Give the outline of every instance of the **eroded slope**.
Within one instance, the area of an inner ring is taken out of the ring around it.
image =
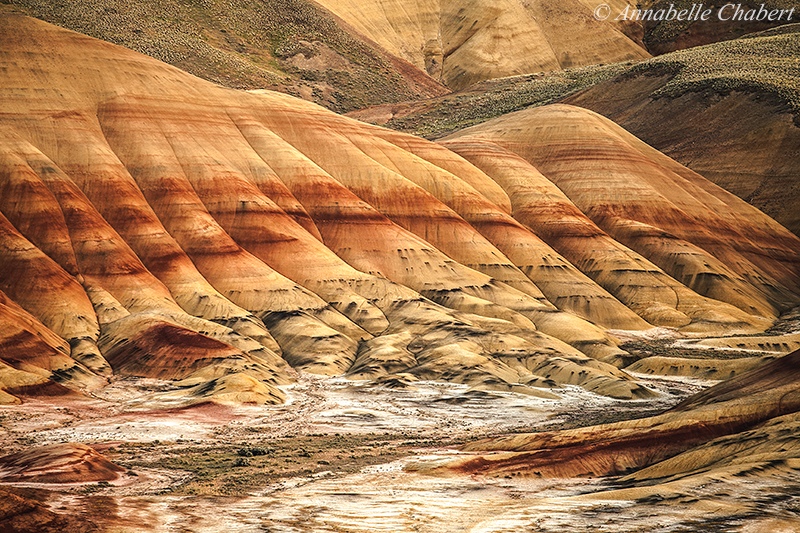
[[[0,288],[3,292],[4,402],[42,387],[94,388],[117,374],[173,380],[187,401],[274,403],[284,399],[279,386],[293,381],[296,369],[330,375],[391,379],[396,373],[553,397],[543,389],[569,383],[622,399],[653,394],[619,368],[630,360],[604,328],[644,330],[657,324],[689,333],[753,333],[767,328],[780,311],[797,304],[797,239],[753,208],[736,203],[702,179],[595,114],[561,106],[542,112],[540,132],[524,122],[511,128],[523,148],[503,147],[503,135],[491,131],[491,142],[465,136],[453,149],[341,117],[312,104],[278,93],[251,94],[219,87],[136,53],[19,15],[0,18],[3,69],[0,170]],[[611,203],[608,192],[633,186],[658,216],[650,215],[626,195]],[[36,350],[35,358],[17,349],[17,337]],[[489,153],[471,154],[472,147],[490,146]]]
[[[800,130],[797,119],[800,108],[800,90],[797,58],[800,53],[800,35],[796,24],[749,37],[671,53],[633,67],[628,73],[600,84],[570,98],[565,102],[594,110],[615,121],[651,145],[767,213],[796,234],[800,232],[800,190],[796,179],[800,152]]]

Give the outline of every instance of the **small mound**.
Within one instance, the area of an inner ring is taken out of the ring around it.
[[[2,390],[0,390],[0,405],[5,405],[16,404],[20,403],[20,400],[14,396],[9,394]]]
[[[719,380],[730,379],[736,375],[754,368],[771,357],[753,357],[734,359],[701,359],[659,356],[654,356],[642,359],[625,368],[626,371],[644,374],[674,376],[682,376],[710,380]]]
[[[6,391],[14,396],[43,397],[60,397],[73,396],[77,397],[81,394],[58,383],[48,380],[39,383],[11,388]]]
[[[117,480],[125,469],[113,463],[92,448],[83,444],[73,443],[65,443],[34,448],[0,458],[0,478],[5,482],[24,482],[56,484],[69,483],[84,483]]]
[[[215,403],[226,404],[275,405],[285,402],[285,394],[275,386],[267,384],[255,378],[244,373],[236,373],[228,375],[200,384],[180,393],[181,397],[189,397],[192,404],[210,401]]]
[[[791,333],[786,335],[774,336],[758,336],[730,337],[706,339],[696,342],[701,346],[715,348],[743,350],[752,350],[762,352],[787,353],[800,349],[800,333]]]
[[[105,355],[115,372],[128,375],[166,379],[180,379],[213,361],[242,356],[237,350],[218,341],[173,324],[155,320],[147,327],[142,329],[130,338],[125,338],[120,334],[114,336],[107,334],[100,340],[106,351]],[[110,338],[105,343],[105,337]]]
[[[36,372],[20,370],[7,365],[0,358],[0,405],[21,403],[21,397],[46,397],[69,396],[77,395],[78,393],[49,378],[46,371],[40,370]],[[53,374],[68,380],[70,376],[70,372],[62,372]]]
[[[0,361],[0,405],[7,404],[16,404],[21,402],[10,390],[19,390],[25,387],[40,385],[48,381],[45,377],[29,372],[18,370],[7,365]]]
[[[379,377],[373,380],[374,385],[380,387],[391,389],[398,389],[413,390],[416,388],[414,384],[420,379],[409,373],[400,373],[398,374],[390,374]]]

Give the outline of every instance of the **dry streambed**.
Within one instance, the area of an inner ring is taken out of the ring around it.
[[[488,497],[504,506],[519,500],[522,489],[508,489],[510,481],[448,480],[404,472],[403,465],[420,457],[452,456],[455,446],[477,437],[542,428],[565,427],[638,416],[664,409],[703,387],[702,381],[649,379],[647,384],[663,394],[651,400],[621,401],[596,395],[574,386],[559,390],[562,400],[549,400],[511,393],[476,391],[461,385],[421,382],[399,389],[346,380],[303,375],[298,384],[286,388],[288,403],[278,407],[224,407],[209,405],[186,409],[171,405],[164,383],[138,379],[119,381],[102,392],[102,398],[73,400],[57,407],[41,399],[0,411],[3,448],[10,453],[65,442],[87,443],[127,470],[118,481],[62,484],[20,483],[4,486],[25,497],[46,502],[53,511],[70,511],[105,527],[146,528],[159,531],[261,531],[267,524],[279,524],[277,531],[302,530],[360,531],[379,530],[378,523],[394,531],[424,527],[450,527],[445,508],[460,520],[479,520],[474,512],[458,512],[476,498]]]
[[[471,390],[462,385],[428,382],[386,385],[304,375],[297,384],[284,388],[288,402],[278,407],[225,407],[209,404],[187,409],[174,401],[166,382],[140,379],[121,380],[101,392],[101,397],[52,404],[42,399],[0,410],[0,440],[8,453],[65,442],[88,443],[126,470],[118,480],[51,485],[35,482],[7,484],[2,487],[34,501],[44,502],[52,512],[73,514],[104,529],[118,531],[353,531],[499,532],[508,531],[689,531],[704,527],[752,530],[795,528],[798,511],[793,496],[800,488],[794,466],[774,465],[767,476],[692,477],[664,484],[623,486],[614,478],[538,479],[519,476],[429,475],[415,471],[418,465],[445,463],[463,454],[457,446],[479,438],[511,433],[571,428],[653,415],[714,383],[684,376],[639,376],[643,384],[661,393],[652,399],[632,401],[614,400],[571,386],[559,390],[560,401],[510,393]],[[642,354],[656,352],[657,341],[641,343]]]

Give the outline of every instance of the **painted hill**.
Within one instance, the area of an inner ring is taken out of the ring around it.
[[[565,105],[507,117],[442,145],[347,119],[310,103],[278,93],[251,94],[219,87],[143,55],[20,15],[0,17],[2,57],[0,176],[1,385],[6,403],[33,394],[74,394],[74,389],[91,389],[118,375],[172,380],[187,402],[277,403],[284,398],[278,386],[293,381],[296,370],[369,379],[407,372],[419,378],[450,380],[481,387],[553,396],[542,389],[568,383],[621,399],[652,394],[619,368],[631,361],[605,328],[639,330],[665,325],[689,334],[756,333],[770,326],[779,312],[798,304],[799,240],[769,218],[651,148],[599,115]]]
[[[555,105],[510,114],[461,132],[444,140],[443,144],[467,158],[510,191],[514,216],[532,229],[550,245],[650,323],[683,327],[693,322],[710,307],[697,294],[728,302],[742,311],[763,316],[768,309],[786,309],[793,305],[799,275],[795,238],[781,226],[753,210],[742,201],[667,158],[599,115],[569,106]],[[767,278],[762,252],[763,248],[780,249],[792,266],[780,260]],[[733,321],[738,312],[713,304],[711,314],[724,313]],[[737,213],[752,212],[755,218],[746,221]],[[764,231],[779,236],[774,242]],[[688,286],[695,294],[683,293]],[[643,287],[664,287],[646,291]],[[715,321],[707,317],[699,322]],[[685,287],[673,283],[678,279]]]
[[[434,139],[514,111],[555,102],[564,102],[593,110],[613,120],[649,144],[767,213],[796,234],[800,232],[800,212],[795,207],[800,199],[796,177],[800,151],[800,131],[797,118],[800,105],[799,73],[796,59],[800,51],[800,25],[787,25],[740,39],[667,54],[638,64],[627,63],[579,68],[546,75],[528,75],[488,81],[461,92],[425,100],[376,106],[350,113],[354,118]]]
[[[800,186],[797,181],[800,146],[800,69],[796,60],[800,52],[800,26],[792,25],[763,34],[669,54],[638,65],[622,76],[599,84],[565,101],[594,110],[612,119],[643,140],[759,208],[796,233],[800,233]]]
[[[0,457],[0,477],[6,482],[16,482],[58,484],[71,483],[108,482],[118,480],[125,469],[113,463],[91,447],[75,443],[65,443],[39,447]]]

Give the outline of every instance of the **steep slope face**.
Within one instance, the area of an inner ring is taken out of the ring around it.
[[[580,0],[561,2],[555,7],[543,1],[526,2],[506,0],[489,4],[475,0],[424,2],[416,0],[372,0],[366,3],[347,0],[320,0],[321,4],[392,53],[409,61],[453,89],[459,89],[483,80],[505,76],[648,57],[644,49],[625,33],[635,31],[634,27],[595,20],[591,14],[597,5]],[[613,7],[620,10],[628,3],[624,1],[614,0]]]
[[[55,377],[59,379],[67,379],[75,386],[86,389],[97,388],[105,382],[70,356],[70,345],[4,294],[0,292],[0,324],[4,325],[0,338],[0,404],[20,402],[13,394],[70,394],[69,390],[50,381]],[[110,368],[96,369],[99,374],[110,372]],[[100,355],[94,354],[95,359],[100,359]],[[81,357],[77,352],[73,357]]]
[[[92,448],[82,444],[69,443],[43,446],[0,457],[0,475],[5,482],[49,483],[59,484],[66,483],[82,483],[117,480],[126,469],[113,463]]]
[[[795,23],[736,40],[668,54],[642,63],[589,67],[545,75],[516,76],[482,83],[460,92],[428,100],[379,106],[349,113],[356,118],[429,138],[438,138],[513,111],[559,101],[593,110],[613,120],[651,145],[770,215],[796,234],[800,231],[800,213],[795,207],[798,201],[797,163],[800,159],[800,130],[797,125],[800,94],[797,84],[798,27]]]
[[[388,53],[313,2],[306,0],[267,0],[185,2],[178,0],[155,2],[121,2],[113,0],[60,2],[49,0],[10,0],[5,2],[30,15],[67,28],[130,48],[222,85],[242,89],[265,89],[280,90],[342,112],[380,103],[431,97],[447,92],[443,86],[406,61]]]
[[[549,131],[515,128],[525,149],[514,157],[510,147],[483,151],[473,164],[443,146],[341,117],[312,104],[278,93],[251,94],[218,87],[142,55],[25,17],[11,15],[0,19],[3,77],[0,168],[0,288],[7,297],[3,316],[43,354],[26,363],[19,354],[8,355],[8,391],[27,380],[61,379],[67,386],[95,386],[94,376],[124,375],[173,380],[187,401],[274,403],[283,400],[280,385],[293,381],[294,370],[376,379],[405,371],[422,379],[447,379],[476,386],[553,395],[533,388],[572,384],[622,399],[652,394],[619,368],[629,359],[604,328],[646,329],[654,325],[675,326],[686,332],[751,333],[768,327],[778,310],[797,303],[797,240],[753,208],[732,203],[707,182],[596,115],[561,106],[540,117]],[[593,199],[605,197],[619,169],[626,182],[646,193],[644,200],[671,223],[660,231],[635,201],[605,202],[618,216],[605,216]],[[603,179],[585,180],[586,159]],[[762,248],[737,233],[740,225]],[[553,145],[566,151],[548,155]]]
[[[796,234],[800,233],[800,187],[797,180],[800,151],[800,129],[797,118],[800,107],[800,74],[796,59],[800,53],[800,36],[796,25],[785,29],[786,33],[746,38],[673,53],[636,66],[629,73],[598,85],[569,98],[565,102],[594,110],[613,120],[649,144],[767,213]]]
[[[468,158],[500,182],[517,185],[511,200],[517,218],[532,228],[563,255],[651,323],[681,327],[694,322],[707,323],[748,320],[739,310],[762,315],[787,310],[797,301],[798,273],[798,239],[755,209],[660,154],[600,115],[569,106],[556,105],[515,113],[460,132],[443,143]],[[730,303],[732,307],[721,306],[700,297],[697,293]],[[498,164],[497,153],[504,156],[508,163]],[[775,259],[767,259],[762,251],[769,250]],[[493,157],[486,157],[488,143]]]

